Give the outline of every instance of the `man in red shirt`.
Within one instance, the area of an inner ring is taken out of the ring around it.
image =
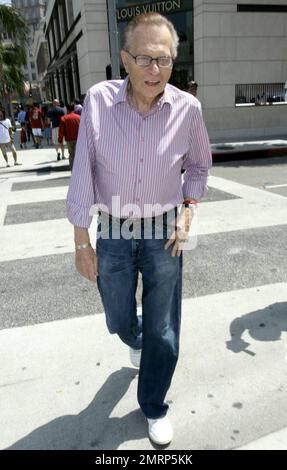
[[[35,147],[38,148],[41,143],[42,133],[42,129],[44,128],[43,115],[42,111],[38,108],[37,103],[34,103],[32,108],[29,113],[29,120],[34,138],[35,142]]]
[[[68,104],[67,107],[67,114],[61,118],[60,122],[59,131],[58,141],[61,145],[64,137],[66,141],[69,153],[69,158],[70,168],[72,172],[72,170],[75,153],[77,139],[80,121],[80,116],[74,112],[74,104]]]

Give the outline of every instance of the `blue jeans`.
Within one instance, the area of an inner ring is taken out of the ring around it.
[[[112,334],[116,333],[125,344],[135,349],[142,349],[138,386],[138,402],[143,412],[147,418],[157,418],[165,416],[169,406],[163,401],[169,388],[178,358],[181,310],[182,282],[182,256],[171,257],[172,246],[165,252],[164,246],[168,239],[166,225],[161,239],[155,239],[155,230],[152,231],[152,239],[145,239],[141,230],[139,236],[127,240],[120,235],[120,239],[112,239],[112,227],[109,221],[108,228],[108,238],[97,238],[97,250],[99,275],[97,280],[99,290],[105,311],[107,327]],[[143,284],[142,305],[142,317],[137,315],[136,292],[139,272],[141,272]]]

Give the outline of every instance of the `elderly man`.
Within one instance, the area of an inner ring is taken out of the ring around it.
[[[172,426],[167,416],[168,405],[164,402],[178,359],[182,286],[182,251],[193,213],[193,208],[204,193],[211,160],[209,140],[198,106],[198,101],[192,96],[168,84],[177,52],[178,38],[173,25],[163,16],[153,13],[135,17],[126,28],[121,57],[128,76],[125,80],[106,81],[93,86],[87,93],[81,118],[76,155],[67,200],[69,221],[74,225],[76,267],[81,274],[92,282],[97,282],[105,311],[107,325],[110,332],[115,333],[129,346],[132,364],[139,367],[138,402],[148,422],[148,435],[155,444],[168,445],[174,436]],[[88,230],[91,221],[90,208],[95,205],[100,209],[99,214],[96,253],[91,246]],[[142,316],[137,315],[136,292],[139,271],[143,279]],[[176,230],[168,230],[174,215],[176,216]],[[181,171],[184,166],[186,171],[182,185]],[[183,204],[182,212],[178,213],[177,206]],[[159,226],[164,227],[159,237]]]

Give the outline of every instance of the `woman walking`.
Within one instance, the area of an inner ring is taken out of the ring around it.
[[[0,109],[0,146],[2,154],[6,162],[6,167],[9,167],[7,152],[7,151],[11,151],[13,155],[14,161],[14,165],[19,165],[21,164],[17,162],[17,155],[13,140],[13,134],[12,127],[10,119],[6,118],[6,114],[4,109]]]

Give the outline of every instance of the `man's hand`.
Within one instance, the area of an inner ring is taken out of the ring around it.
[[[173,244],[171,255],[172,257],[176,256],[180,256],[182,249],[184,243],[188,241],[189,231],[193,215],[192,209],[188,207],[184,207],[182,212],[179,217],[176,223],[177,230],[173,232],[170,239],[165,245],[164,249],[166,250]]]
[[[97,257],[94,250],[90,245],[86,247],[81,249],[77,249],[75,255],[75,263],[77,271],[84,277],[91,281],[95,283],[98,275]],[[74,239],[76,245],[90,244],[88,229],[74,226],[75,235]]]
[[[90,281],[95,283],[98,275],[97,257],[92,247],[88,247],[80,250],[76,250],[75,257],[75,263],[77,271],[84,277]]]

